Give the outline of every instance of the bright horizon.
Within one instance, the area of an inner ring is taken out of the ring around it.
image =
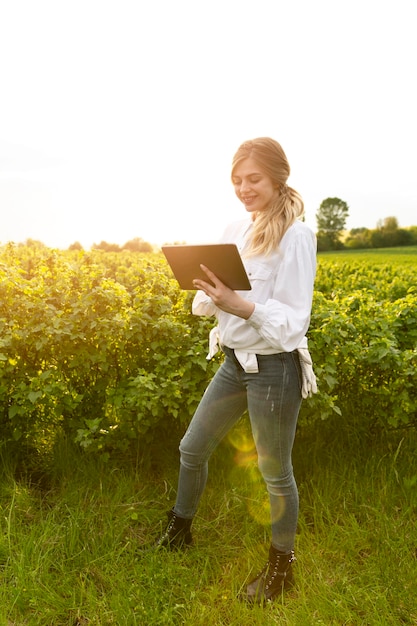
[[[230,162],[241,141],[265,134],[279,140],[287,154],[292,172],[288,182],[305,198],[307,224],[316,231],[316,212],[325,197],[339,197],[350,205],[346,228],[375,228],[378,221],[394,215],[402,228],[417,224],[416,123],[417,97],[413,79],[417,49],[412,2],[343,1],[336,3],[330,0],[282,2],[275,0],[213,2],[206,6],[187,0],[153,3],[126,1],[105,4],[94,0],[75,0],[70,4],[44,0],[34,3],[27,1],[4,6],[0,12],[0,52],[3,62],[0,72],[0,206],[2,213],[1,243],[38,239],[48,246],[66,248],[77,240],[87,249],[103,240],[121,245],[137,236],[155,245],[173,241],[206,242],[218,240],[228,222],[246,216],[245,208],[235,198],[230,180]]]

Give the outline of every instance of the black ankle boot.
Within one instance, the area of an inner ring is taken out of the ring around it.
[[[293,551],[285,554],[277,550],[271,545],[269,551],[269,558],[267,563],[263,569],[247,586],[247,591],[246,600],[251,603],[261,604],[273,601],[276,597],[282,593],[282,590],[290,587],[294,584],[294,579],[292,569],[292,563],[296,560]]]
[[[192,519],[185,519],[180,517],[171,510],[167,513],[168,519],[168,524],[163,534],[156,542],[154,546],[156,548],[165,548],[171,550],[180,549],[192,544],[192,537],[190,529],[191,529]]]

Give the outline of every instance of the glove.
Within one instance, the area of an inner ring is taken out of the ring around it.
[[[302,372],[302,395],[303,399],[310,397],[318,391],[317,386],[316,377],[313,370],[311,356],[309,352],[308,348],[299,348],[297,349],[299,356],[300,364]]]
[[[219,344],[220,342],[219,329],[217,325],[216,327],[212,328],[209,334],[209,352],[207,355],[206,359],[208,360],[212,359],[215,354],[219,351]]]

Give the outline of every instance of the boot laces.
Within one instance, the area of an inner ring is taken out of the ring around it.
[[[158,540],[157,539],[157,544],[159,545],[163,544],[166,540],[171,540],[171,531],[173,530],[176,520],[177,519],[175,514],[173,513],[171,518],[165,530]]]
[[[264,568],[259,576],[263,577],[265,581],[265,590],[268,590],[275,581],[277,577],[282,577],[283,580],[285,580],[288,571],[291,565],[296,560],[293,550],[288,554],[280,554],[276,555],[274,562],[268,561]],[[280,570],[279,566],[285,558],[286,564],[284,568]],[[270,577],[266,580],[268,575]]]

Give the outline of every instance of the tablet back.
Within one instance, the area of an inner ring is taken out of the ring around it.
[[[198,278],[210,282],[199,264],[205,265],[209,269],[225,284],[233,290],[250,290],[251,286],[236,244],[204,244],[202,245],[170,245],[162,246],[162,250],[181,288],[188,290],[196,290],[192,280]]]

